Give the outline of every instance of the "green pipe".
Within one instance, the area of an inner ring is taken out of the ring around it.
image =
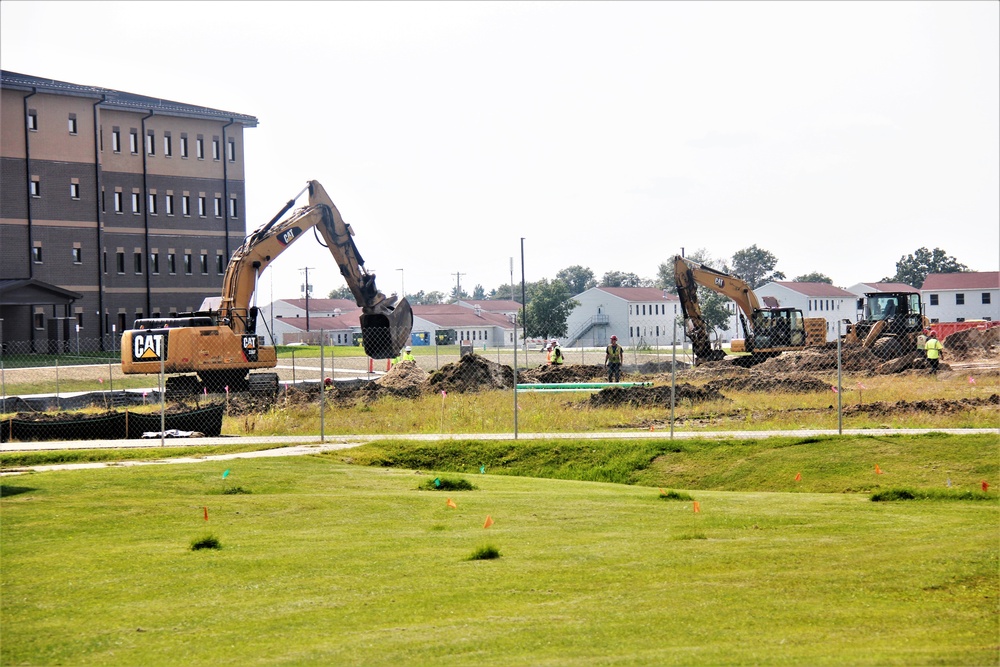
[[[653,382],[622,382],[620,383],[526,383],[517,385],[517,390],[557,390],[580,389],[599,389],[607,387],[615,387],[652,386]]]

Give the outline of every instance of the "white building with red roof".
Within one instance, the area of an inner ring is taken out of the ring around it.
[[[573,297],[579,304],[570,314],[567,319],[568,336],[559,340],[565,346],[605,347],[608,343],[611,335],[617,335],[621,346],[645,345],[654,346],[673,344],[674,321],[682,318],[679,299],[675,294],[655,288],[595,287]],[[677,333],[677,343],[683,341],[683,322],[679,322]]]
[[[926,315],[932,323],[943,322],[960,322],[972,320],[1000,321],[1000,272],[969,272],[934,274],[928,275],[919,291]]]

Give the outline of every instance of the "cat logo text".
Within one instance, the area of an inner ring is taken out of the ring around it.
[[[133,335],[132,344],[132,360],[135,362],[148,362],[153,361],[158,362],[166,358],[167,337],[165,332],[155,333],[137,333]]]

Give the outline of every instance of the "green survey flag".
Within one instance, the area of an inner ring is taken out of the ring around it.
[[[226,469],[222,475],[222,478],[225,479],[230,474],[230,470],[228,468],[227,471]]]

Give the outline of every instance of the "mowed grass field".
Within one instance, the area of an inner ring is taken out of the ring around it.
[[[995,436],[927,436],[918,437],[736,441],[383,442],[321,456],[48,472],[3,478],[0,523],[1,580],[0,661],[4,665],[418,665],[996,665],[1000,659],[1000,508],[995,485],[983,493],[980,480],[1000,481],[1000,457]],[[870,492],[897,488],[930,494],[932,499],[872,503]],[[473,490],[433,490],[435,478],[445,487],[459,479],[475,485]],[[193,542],[214,537],[222,548],[192,550]],[[469,560],[475,551],[499,551],[499,559]]]

